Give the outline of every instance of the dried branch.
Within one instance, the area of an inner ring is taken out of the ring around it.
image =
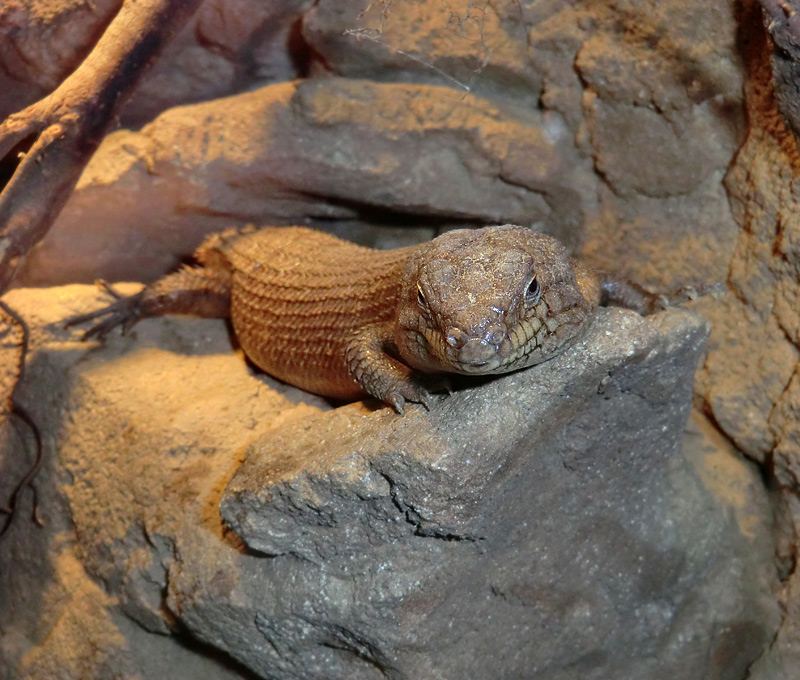
[[[132,93],[149,65],[197,8],[202,0],[125,0],[120,10],[85,61],[50,95],[6,119],[0,126],[0,158],[7,156],[16,146],[36,137],[0,196],[0,295],[8,288],[23,256],[42,239],[66,202],[80,175],[109,128],[119,107]]]

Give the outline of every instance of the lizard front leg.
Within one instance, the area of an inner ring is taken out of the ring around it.
[[[348,342],[345,351],[347,367],[352,378],[370,395],[392,406],[399,414],[403,414],[406,401],[420,403],[427,409],[430,405],[430,394],[410,368],[393,357],[387,351],[392,349],[392,324],[388,322],[368,325],[355,333]]]

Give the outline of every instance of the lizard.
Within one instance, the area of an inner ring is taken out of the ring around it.
[[[403,414],[407,401],[431,406],[425,374],[456,374],[479,375],[505,373],[544,362],[576,342],[591,321],[598,305],[618,305],[647,315],[671,302],[630,282],[593,269],[568,255],[565,247],[555,238],[518,225],[451,230],[428,242],[395,250],[377,250],[349,243],[328,234],[303,227],[277,227],[233,229],[209,236],[194,254],[195,264],[186,265],[128,297],[121,297],[110,285],[100,282],[115,300],[106,307],[65,320],[68,326],[102,319],[84,333],[83,339],[102,339],[117,326],[125,333],[142,318],[170,314],[230,318],[234,334],[247,357],[262,370],[283,381],[327,397],[351,401],[370,395]]]

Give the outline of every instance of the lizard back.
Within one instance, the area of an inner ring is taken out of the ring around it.
[[[396,314],[403,269],[415,246],[385,252],[355,245],[327,234],[300,227],[262,229],[226,241],[218,248],[231,265],[231,319],[236,336],[248,357],[269,374],[306,390],[331,397],[350,399],[363,395],[363,390],[350,375],[347,368],[344,348],[352,334],[368,325],[392,320]]]

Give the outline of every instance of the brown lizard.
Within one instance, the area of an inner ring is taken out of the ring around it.
[[[666,305],[667,300],[632,284],[594,271],[568,256],[564,247],[554,238],[514,225],[450,231],[427,243],[400,249],[383,251],[358,246],[318,231],[297,227],[233,230],[210,236],[195,253],[196,266],[186,266],[124,299],[104,285],[117,300],[105,308],[67,320],[67,326],[107,317],[86,332],[83,339],[101,338],[118,325],[124,333],[141,318],[174,313],[210,317],[230,317],[235,334],[246,355],[265,372],[303,389],[330,397],[351,400],[370,395],[387,403],[402,415],[406,401],[429,404],[429,394],[419,373],[498,374],[544,362],[572,344],[586,328],[598,304],[624,306],[646,314]]]

